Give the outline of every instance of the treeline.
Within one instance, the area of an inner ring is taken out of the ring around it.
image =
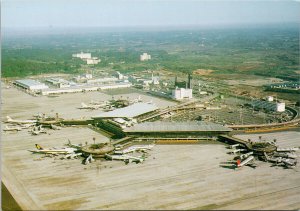
[[[94,68],[110,68],[124,72],[133,72],[148,69],[163,69],[188,73],[198,69],[211,69],[216,74],[229,74],[234,73],[252,75],[250,74],[292,79],[298,76],[294,73],[299,69],[299,30],[275,29],[271,30],[263,29],[239,29],[220,30],[206,30],[158,32],[140,32],[87,34],[80,36],[57,36],[41,37],[33,39],[5,41],[2,52],[2,77],[9,77],[25,76],[35,74],[59,72],[70,73],[77,73],[86,62],[72,58],[72,54],[82,51],[91,52],[93,56],[99,57],[102,61]],[[150,53],[152,60],[140,62],[138,56],[144,52]]]

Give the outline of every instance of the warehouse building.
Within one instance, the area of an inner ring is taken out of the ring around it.
[[[226,127],[221,125],[209,122],[199,121],[177,122],[167,122],[158,121],[154,122],[147,122],[135,125],[131,127],[128,127],[123,130],[126,135],[136,135],[140,137],[156,137],[167,138],[165,137],[172,138],[189,138],[187,137],[207,138],[214,137],[223,134],[229,133],[232,129]]]
[[[38,91],[50,88],[44,84],[34,80],[30,79],[24,79],[22,80],[16,80],[13,84],[26,90],[34,91]]]
[[[46,89],[41,91],[41,94],[44,95],[62,94],[67,93],[88,92],[86,91],[96,91],[109,89],[126,88],[131,87],[131,85],[133,84],[124,82],[122,83],[105,84],[99,85],[88,85],[78,86],[80,85],[74,86],[61,88],[55,89]]]

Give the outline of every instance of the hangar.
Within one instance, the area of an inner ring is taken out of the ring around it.
[[[22,80],[17,80],[14,82],[14,86],[15,85],[24,89],[34,91],[46,89],[50,88],[44,84],[34,80],[30,79],[24,79]]]

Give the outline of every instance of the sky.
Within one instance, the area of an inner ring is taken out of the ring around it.
[[[1,17],[2,27],[7,28],[48,27],[124,27],[128,26],[132,27],[139,26],[174,26],[201,25],[205,26],[214,25],[248,24],[289,23],[300,22],[300,1],[279,0],[275,1],[245,0],[213,0],[209,1],[199,0],[2,0],[1,5]]]

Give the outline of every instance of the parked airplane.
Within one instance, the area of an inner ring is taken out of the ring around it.
[[[61,128],[62,127],[52,124],[50,124],[50,128],[54,130],[60,130]]]
[[[33,135],[38,135],[42,133],[46,133],[48,132],[44,129],[43,129],[41,125],[36,127],[35,127],[30,131],[32,134]]]
[[[15,120],[8,116],[6,117],[7,119],[6,123],[17,124],[33,124],[37,122],[37,120]]]
[[[296,166],[297,162],[297,160],[295,159],[291,159],[280,157],[274,157],[276,158],[268,156],[267,153],[264,153],[265,157],[268,162],[271,162],[275,164],[275,165],[279,165],[287,167],[288,168],[292,168],[290,167]]]
[[[51,154],[57,155],[60,154],[75,154],[77,150],[76,148],[68,147],[58,149],[56,148],[44,148],[39,145],[40,144],[35,144],[35,145],[37,149],[38,150],[29,150],[29,151],[34,153]]]
[[[237,167],[241,167],[245,165],[250,164],[248,163],[254,160],[254,156],[250,156],[248,157],[244,160],[242,161],[238,160],[237,163]]]
[[[112,155],[106,154],[105,157],[106,159],[113,160],[121,160],[125,162],[127,164],[133,162],[140,163],[144,161],[144,158],[142,157],[138,157],[126,155]]]
[[[138,98],[136,98],[132,100],[129,101],[130,104],[139,103],[137,102],[142,102],[141,96],[139,94]]]
[[[77,158],[79,158],[77,157],[82,155],[82,153],[71,153],[73,154],[68,154],[63,158],[68,159],[72,159]]]
[[[101,106],[103,105],[86,105],[86,104],[82,102],[81,105],[82,106],[78,108],[81,109],[88,109],[95,110],[103,107],[106,105]]]
[[[68,143],[66,144],[64,144],[72,148],[76,148],[77,150],[81,150],[82,146],[82,144],[72,144],[70,140],[68,138]]]
[[[83,160],[83,164],[87,165],[88,164],[95,161],[95,158],[94,160],[91,153],[87,158]]]
[[[292,148],[277,148],[277,150],[275,151],[280,152],[287,152],[298,151],[299,149],[299,147],[294,147]]]
[[[105,106],[109,104],[109,101],[97,101],[91,100],[90,104],[94,105],[98,105]]]
[[[3,130],[4,131],[20,131],[23,129],[20,127],[10,127],[6,126]]]
[[[155,146],[153,145],[134,145],[136,146],[131,146],[123,150],[116,151],[113,153],[118,154],[125,154],[136,151],[145,152],[148,150],[150,150]]]

